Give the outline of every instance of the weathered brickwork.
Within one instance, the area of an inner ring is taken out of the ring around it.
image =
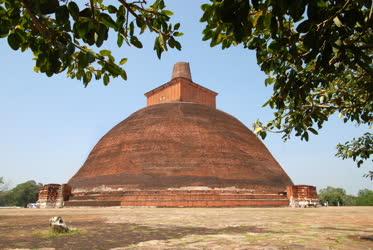
[[[179,63],[175,65],[171,81],[145,94],[147,98],[148,106],[136,112],[110,130],[96,145],[81,168],[68,182],[72,189],[70,199],[64,202],[66,206],[146,206],[169,207],[225,207],[248,206],[289,206],[289,200],[286,194],[286,187],[293,184],[289,177],[265,146],[245,125],[231,115],[216,109],[216,93],[193,82],[188,63]]]
[[[71,188],[69,185],[65,184],[59,185],[61,184],[45,184],[39,191],[38,200],[37,204],[38,203],[41,208],[50,208],[63,207],[63,203],[69,199],[71,192]]]
[[[171,102],[191,102],[206,105],[215,108],[216,106],[216,99],[217,93],[205,88],[198,84],[193,82],[185,78],[179,77],[173,79],[169,82],[145,94],[147,98],[147,106]]]
[[[175,64],[171,81],[156,88],[144,94],[147,98],[147,106],[171,102],[191,102],[206,105],[215,108],[216,106],[216,99],[217,93],[198,84],[193,82],[192,80],[189,63],[182,62]]]
[[[242,123],[228,114],[204,105],[189,103],[166,103],[147,107],[137,112],[116,126],[105,135],[92,150],[82,168],[70,179],[69,184],[74,188],[95,188],[103,185],[108,188],[128,190],[152,190],[202,186],[210,188],[228,188],[233,187],[238,189],[255,190],[259,192],[273,193],[284,192],[287,186],[293,184],[288,176],[259,139]]]
[[[234,191],[220,190],[152,190],[147,191],[141,190],[139,191],[123,191],[101,192],[80,192],[75,193],[71,196],[69,201],[64,204],[67,206],[145,206],[168,207],[225,207],[248,206],[288,206],[289,202],[285,194],[255,194],[250,191],[238,190]]]
[[[319,201],[316,188],[315,186],[305,185],[292,185],[287,187],[287,196],[290,202],[289,201],[290,206],[295,207],[316,206],[318,205]]]

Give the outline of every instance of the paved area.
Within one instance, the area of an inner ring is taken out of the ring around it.
[[[337,207],[298,209],[284,208],[138,208],[74,208],[52,209],[0,209],[0,249],[28,248],[83,249],[373,249],[373,207]],[[51,216],[62,216],[69,225],[78,229],[76,233],[61,236],[51,235],[48,230],[48,221]]]

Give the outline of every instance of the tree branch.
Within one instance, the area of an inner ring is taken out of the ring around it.
[[[143,11],[156,15],[161,15],[165,16],[162,14],[157,12],[151,11],[145,9],[132,4],[130,4],[123,0],[118,0],[128,11],[131,15],[135,17],[136,19],[141,18],[132,8],[133,7],[134,7]],[[145,18],[147,24],[149,28],[155,31],[155,32],[167,37],[170,35],[165,33],[153,27],[149,22],[147,18]]]
[[[317,25],[317,30],[318,32],[320,28],[330,22],[336,17],[340,14],[341,14],[343,10],[347,7],[350,2],[350,0],[347,0],[346,2],[341,9],[338,10],[335,14],[331,16],[327,19]]]
[[[92,13],[92,17],[95,21],[95,9],[94,0],[90,0],[90,5]]]
[[[46,29],[39,19],[32,13],[29,3],[27,0],[22,0],[22,3],[25,9],[30,16],[32,20],[33,25],[34,25],[38,32],[47,36],[47,38],[50,38],[50,33],[48,29]]]

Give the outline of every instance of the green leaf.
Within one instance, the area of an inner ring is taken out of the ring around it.
[[[97,30],[95,30],[95,34],[97,34],[97,39],[95,39],[96,43],[97,48],[98,47],[101,47],[104,41],[107,40],[108,36],[108,28],[103,24],[99,24],[99,29]]]
[[[78,66],[83,69],[83,68],[87,67],[89,63],[88,60],[89,59],[86,53],[85,53],[81,51],[78,56],[79,61],[78,62]]]
[[[126,10],[123,5],[120,5],[118,10],[116,14],[117,17],[120,18],[124,18],[125,16]]]
[[[14,50],[18,50],[20,46],[20,42],[21,42],[19,38],[15,33],[11,33],[8,37],[8,43],[10,47]]]
[[[41,14],[45,15],[54,13],[59,6],[59,1],[57,0],[52,0],[46,1],[40,0],[39,3],[39,9]]]
[[[181,49],[181,44],[177,41],[175,39],[175,45],[176,49],[180,51]]]
[[[83,81],[85,85],[86,87],[91,80],[92,78],[92,73],[90,72],[86,72],[83,76]]]
[[[108,63],[106,66],[107,70],[113,75],[116,76],[121,75],[122,71],[121,73],[122,69],[120,67],[114,64]]]
[[[118,11],[116,7],[112,5],[109,5],[108,8],[109,13],[114,14],[112,13],[116,13]]]
[[[158,5],[159,9],[161,9],[165,8],[165,5],[163,0],[158,0],[160,1],[156,0],[159,2],[159,7]]]
[[[278,24],[275,16],[272,16],[270,25],[270,29],[273,37],[274,36],[277,34],[278,27]]]
[[[62,24],[64,24],[68,22],[69,20],[69,11],[66,5],[63,5],[58,8],[55,13],[55,16],[57,23]]]
[[[168,46],[169,44],[170,48],[174,48],[175,46],[175,39],[171,37],[168,41]]]
[[[118,47],[121,47],[123,44],[124,38],[122,34],[118,33],[117,42]]]
[[[166,45],[163,35],[160,35],[159,38],[159,43],[162,49],[162,50],[166,50]]]
[[[208,9],[208,7],[209,9],[211,5],[209,4],[203,4],[202,3],[201,8],[203,11],[207,11]]]
[[[1,19],[0,17],[0,38],[2,38],[8,35],[9,33],[10,25],[11,25],[9,21],[7,20]]]
[[[261,138],[263,140],[266,138],[267,134],[265,131],[260,131],[258,134]]]
[[[176,37],[179,37],[184,35],[184,33],[182,32],[174,32],[174,34],[172,34]]]
[[[168,10],[163,10],[161,13],[168,16],[172,16],[174,13],[172,11]]]
[[[317,48],[318,46],[318,41],[317,34],[313,32],[308,32],[303,38],[303,42],[306,48],[312,49],[313,48]]]
[[[103,79],[104,85],[107,86],[109,84],[110,80],[109,76],[107,75],[109,74],[104,74]]]
[[[78,32],[79,37],[84,38],[86,38],[86,34],[90,31],[89,30],[88,22],[77,22],[76,21],[75,26],[77,30],[77,34]]]
[[[111,51],[109,50],[102,50],[98,53],[100,53],[100,55],[105,56],[111,56]]]
[[[304,132],[301,138],[304,138],[307,142],[309,140],[309,136],[307,132]]]
[[[265,86],[273,84],[275,81],[276,80],[272,77],[268,77],[265,81],[265,85],[267,85]]]
[[[136,19],[136,23],[137,27],[141,28],[142,30],[144,25],[146,26],[146,24],[141,17],[137,18]]]
[[[125,70],[122,70],[121,74],[119,75],[121,76],[123,80],[127,80],[127,75]]]
[[[69,57],[70,56],[75,52],[75,47],[73,43],[69,43],[67,47],[66,53]]]
[[[174,26],[174,30],[178,30],[180,27],[180,23],[176,23]]]
[[[298,1],[294,1],[288,6],[290,7],[289,11],[290,15],[294,20],[295,22],[300,20],[301,19],[303,14],[305,10],[306,2],[305,0],[296,0]]]
[[[309,28],[310,30],[311,24],[312,24],[310,20],[306,20],[304,21],[298,25],[296,29],[297,31],[297,32],[301,33],[305,33],[308,32]]]
[[[160,59],[161,57],[162,51],[159,40],[159,38],[158,36],[155,40],[154,47],[154,51],[155,49],[158,58]]]
[[[309,131],[316,135],[319,133],[313,128],[311,127],[307,129],[309,130]]]
[[[127,64],[128,58],[122,58],[119,63],[121,65],[125,64],[126,62]]]
[[[79,9],[78,5],[74,2],[69,2],[68,7],[68,9],[70,13],[74,20],[77,20],[79,17]]]
[[[90,51],[89,50],[86,54],[87,59],[88,63],[92,63],[94,62],[96,58],[94,52]]]
[[[141,42],[140,42],[136,36],[132,36],[130,39],[130,43],[133,45],[138,48],[142,48],[143,46]]]
[[[130,36],[133,36],[134,32],[134,24],[132,21],[129,26]]]
[[[112,29],[117,30],[117,25],[115,21],[114,23],[114,21],[109,15],[105,13],[101,13],[100,16],[101,22],[109,28],[114,28]]]
[[[91,8],[88,7],[86,8],[81,11],[80,11],[79,15],[81,19],[81,17],[91,18],[92,16],[92,12]]]
[[[268,28],[266,29],[270,28],[271,21],[272,17],[272,14],[271,13],[267,13],[264,17],[264,21],[263,22],[264,28]]]

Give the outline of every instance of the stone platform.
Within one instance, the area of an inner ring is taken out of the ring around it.
[[[64,206],[70,207],[77,206],[143,206],[166,207],[252,207],[281,207],[289,205],[289,201],[285,193],[265,194],[253,193],[248,191],[206,190],[143,190],[141,191],[129,191],[85,192],[75,192],[70,196],[68,201],[65,201]]]

